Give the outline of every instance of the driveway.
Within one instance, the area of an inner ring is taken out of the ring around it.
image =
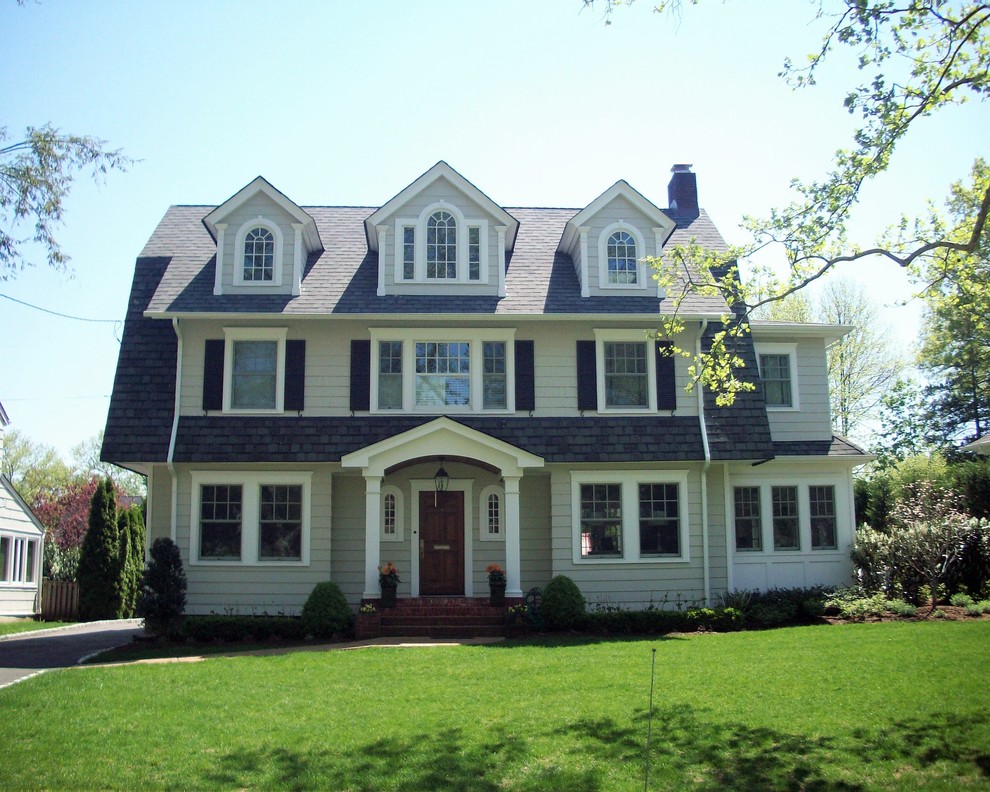
[[[0,688],[47,670],[73,666],[86,657],[128,643],[143,630],[140,619],[86,623],[66,628],[31,632],[7,637],[0,641]]]

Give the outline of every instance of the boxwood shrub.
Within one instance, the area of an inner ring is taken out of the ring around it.
[[[205,616],[187,616],[182,623],[181,637],[201,642],[240,642],[246,640],[266,641],[273,638],[288,641],[301,641],[305,635],[301,619],[297,617],[275,616],[244,616],[209,615]]]
[[[353,614],[340,588],[334,582],[327,581],[316,584],[302,610],[302,622],[306,633],[316,638],[325,639],[353,631]]]

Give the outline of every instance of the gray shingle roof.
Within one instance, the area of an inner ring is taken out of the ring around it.
[[[872,456],[847,439],[834,434],[829,440],[805,441],[778,441],[773,444],[774,454],[779,457],[802,456],[826,456],[834,458],[854,458],[861,457],[865,463]]]
[[[188,463],[223,462],[316,462],[339,461],[343,455],[434,420],[436,416],[374,416],[327,418],[293,417],[228,417],[212,416],[184,416],[180,419],[175,451],[175,461]],[[458,416],[455,420],[464,425],[542,457],[548,462],[596,462],[700,460],[704,458],[699,423],[692,417],[641,417],[507,418]]]
[[[304,207],[316,222],[326,250],[307,261],[300,296],[213,294],[216,245],[201,220],[214,206],[174,206],[169,209],[142,252],[143,256],[170,256],[172,261],[147,308],[152,313],[172,312],[322,314],[389,313],[436,313],[438,299],[432,295],[409,295],[377,296],[377,253],[369,252],[363,222],[375,209],[366,207]],[[507,262],[506,297],[470,296],[445,297],[445,311],[484,315],[557,314],[653,314],[673,308],[670,298],[661,302],[654,297],[582,297],[574,265],[569,256],[556,252],[565,224],[579,209],[508,208],[520,224],[515,246]],[[700,244],[721,251],[727,247],[705,212],[696,218],[676,218],[678,224],[667,247],[696,239]],[[682,314],[718,314],[726,308],[720,298],[692,295],[681,306]]]

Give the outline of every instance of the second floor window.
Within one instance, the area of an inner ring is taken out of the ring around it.
[[[416,385],[415,390],[416,406],[466,406],[470,404],[471,394],[471,363],[470,344],[462,342],[419,342],[415,344]]]
[[[646,408],[649,403],[647,353],[647,344],[643,342],[604,342],[604,352],[605,406],[610,408],[623,407]]]
[[[244,240],[243,280],[249,282],[272,282],[274,278],[275,240],[272,232],[263,227],[256,227],[248,232]]]
[[[232,409],[276,409],[276,403],[278,342],[274,341],[258,340],[256,341],[234,341],[231,380],[230,405]]]
[[[457,234],[455,218],[449,213],[441,210],[431,215],[427,223],[426,253],[427,279],[457,279]]]
[[[793,407],[790,359],[788,354],[760,354],[760,372],[763,383],[767,407]]]

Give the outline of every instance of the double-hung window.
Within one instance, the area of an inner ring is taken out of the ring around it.
[[[224,358],[225,378],[224,411],[267,412],[282,411],[284,400],[285,352],[286,328],[225,328],[225,338],[226,346]]]
[[[649,404],[647,349],[646,342],[606,342],[604,344],[604,353],[605,405],[609,408],[646,408]]]
[[[687,536],[688,518],[686,497],[687,475],[684,471],[583,471],[572,473],[572,505],[574,516],[574,562],[647,562],[688,560]]]
[[[736,550],[745,551],[757,551],[762,549],[762,528],[760,487],[755,486],[734,487],[735,544]]]
[[[441,329],[416,331],[372,328],[372,411],[398,410],[432,412],[505,411],[513,409],[514,359],[511,353],[513,331],[486,329],[464,330]]]
[[[775,550],[800,550],[798,491],[797,486],[772,486],[771,491],[773,538]]]
[[[809,486],[809,501],[811,536],[811,546],[813,550],[826,549],[837,549],[836,526],[835,487],[830,485]]]
[[[229,564],[308,564],[309,556],[310,491],[311,474],[305,472],[247,473],[194,471],[192,475],[193,489],[190,556],[192,563]]]
[[[758,358],[760,376],[762,381],[767,408],[771,410],[798,410],[799,404],[796,376],[796,344],[756,344],[756,350]]]
[[[15,535],[0,535],[0,583],[19,584],[34,583],[37,577],[38,551],[40,543],[38,539]]]

